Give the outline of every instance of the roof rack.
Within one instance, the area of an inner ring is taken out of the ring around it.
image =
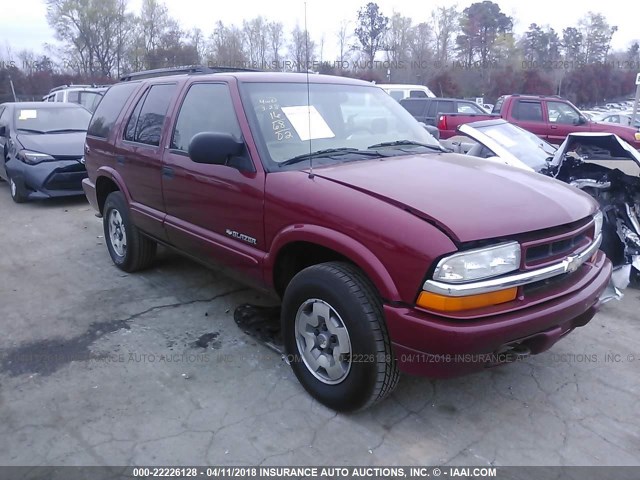
[[[210,74],[214,73],[237,72],[255,72],[260,70],[223,66],[210,67],[202,65],[191,65],[189,66],[183,66],[163,68],[143,71],[128,74],[120,77],[120,81],[123,82],[134,80],[150,78],[173,75]]]
[[[71,84],[69,85],[65,84],[60,86],[52,88],[49,92],[48,94],[49,94],[62,90],[69,88],[100,88],[109,87],[112,85],[92,84]]]
[[[517,97],[524,96],[528,97],[543,98],[556,98],[563,99],[563,97],[559,95],[549,95],[531,94],[527,94],[515,93],[517,94],[512,94],[509,96]],[[505,96],[507,95],[502,95]]]

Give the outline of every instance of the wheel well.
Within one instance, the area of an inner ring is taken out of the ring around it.
[[[274,285],[277,293],[282,298],[285,290],[292,278],[300,271],[310,266],[331,261],[342,261],[352,263],[347,257],[333,250],[313,243],[305,242],[295,242],[286,246],[279,252],[274,269]]]
[[[102,214],[105,202],[108,195],[113,192],[120,190],[115,182],[111,179],[107,177],[102,176],[97,178],[96,185],[96,194],[100,213]]]

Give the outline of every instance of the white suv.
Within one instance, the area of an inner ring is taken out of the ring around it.
[[[52,89],[47,95],[43,97],[43,101],[54,102],[68,102],[80,104],[93,113],[109,86],[105,85],[64,85]]]

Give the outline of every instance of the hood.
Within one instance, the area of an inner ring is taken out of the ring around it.
[[[567,152],[574,151],[578,148],[583,147],[599,148],[606,152],[611,152],[611,158],[622,159],[628,159],[633,161],[640,166],[640,153],[627,142],[614,133],[596,132],[581,132],[577,133],[570,133],[559,147],[550,165],[559,165]]]
[[[43,134],[18,134],[16,138],[21,146],[25,149],[48,154],[57,157],[83,157],[83,152],[86,132],[71,132],[69,133]]]
[[[634,134],[639,131],[637,128],[630,126],[622,125],[610,122],[602,122],[594,121],[596,122],[591,122],[591,126],[590,130],[594,132],[602,132],[615,133],[619,135],[628,136],[634,137]]]
[[[597,206],[591,197],[568,185],[542,175],[468,156],[453,154],[434,154],[399,157],[383,160],[362,161],[321,168],[314,171],[315,175],[360,191],[409,211],[437,225],[451,236],[455,241],[462,242],[510,236],[557,226],[580,220],[595,212]]]

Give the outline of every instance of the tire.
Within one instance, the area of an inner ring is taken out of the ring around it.
[[[129,211],[124,195],[117,191],[109,194],[105,202],[103,214],[103,220],[104,236],[110,256],[117,267],[126,272],[133,272],[147,268],[154,262],[157,247],[157,243],[144,235],[133,224],[130,218]]]
[[[337,411],[351,411],[364,409],[383,399],[394,390],[399,380],[399,373],[384,319],[381,300],[374,287],[361,270],[351,264],[339,262],[330,262],[309,267],[296,274],[286,289],[282,307],[282,321],[287,359],[300,383],[319,402]]]
[[[23,203],[27,201],[27,197],[24,193],[23,187],[21,186],[19,182],[15,182],[12,177],[8,176],[11,198],[16,203]]]

